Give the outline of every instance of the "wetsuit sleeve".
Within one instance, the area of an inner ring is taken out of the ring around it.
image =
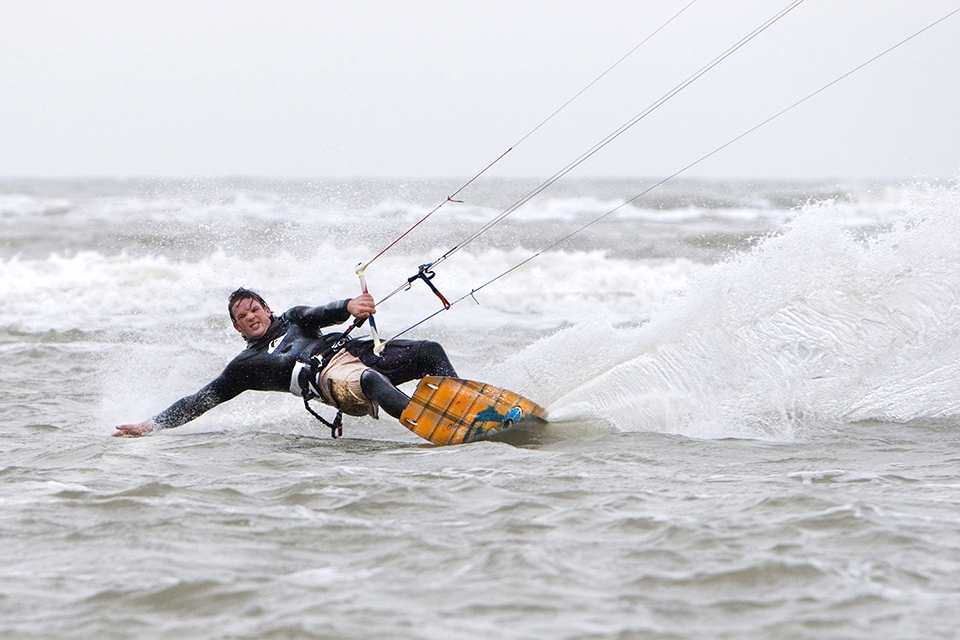
[[[286,314],[295,323],[307,329],[316,329],[346,322],[351,317],[347,309],[348,298],[315,307],[295,307]]]
[[[194,394],[183,398],[152,418],[151,422],[155,430],[178,427],[198,417],[210,409],[239,395],[246,388],[231,382],[236,379],[230,376],[226,370],[219,377]]]

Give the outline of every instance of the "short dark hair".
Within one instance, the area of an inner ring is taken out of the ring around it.
[[[257,292],[241,287],[231,293],[228,300],[228,311],[232,322],[236,320],[233,314],[232,309],[235,304],[245,299],[252,299],[256,301],[265,308],[268,306],[262,297]]]

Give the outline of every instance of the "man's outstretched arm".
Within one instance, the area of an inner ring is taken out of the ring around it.
[[[156,430],[178,427],[198,417],[207,411],[220,404],[237,396],[244,389],[235,389],[232,385],[228,385],[228,379],[225,373],[196,393],[181,399],[156,416],[142,423],[123,425],[116,427],[115,437],[129,436],[134,437],[144,436]]]

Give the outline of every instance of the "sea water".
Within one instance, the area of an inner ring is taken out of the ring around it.
[[[432,447],[390,419],[346,419],[343,437],[334,441],[291,394],[249,392],[180,428],[139,439],[112,439],[113,426],[146,419],[214,378],[244,344],[226,315],[226,296],[240,285],[259,290],[274,311],[357,295],[356,264],[369,261],[460,186],[454,181],[6,181],[0,188],[0,638],[955,638],[960,624],[960,194],[957,184],[670,182],[633,201],[652,181],[571,181],[529,203],[468,245],[459,244],[537,185],[528,181],[486,180],[447,203],[366,269],[381,334],[442,341],[461,376],[508,387],[547,407],[553,420],[536,443]],[[421,280],[403,290],[409,276],[450,251],[431,281],[454,305],[448,312]]]

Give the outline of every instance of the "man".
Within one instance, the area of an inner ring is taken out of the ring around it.
[[[370,415],[377,419],[379,407],[395,418],[399,418],[410,399],[395,385],[430,375],[457,377],[442,347],[437,342],[401,340],[389,341],[380,355],[374,354],[372,340],[340,340],[341,333],[323,334],[320,329],[355,318],[360,321],[376,312],[374,299],[368,294],[315,307],[297,306],[276,317],[260,295],[241,287],[229,296],[228,308],[234,328],[247,340],[247,348],[230,362],[219,376],[196,393],[181,399],[154,417],[142,423],[118,426],[114,436],[143,436],[160,429],[177,427],[247,390],[289,391],[306,399],[317,398],[350,415]]]

